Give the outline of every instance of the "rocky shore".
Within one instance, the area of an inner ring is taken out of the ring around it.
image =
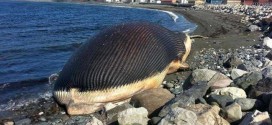
[[[188,19],[198,24],[198,27],[193,34],[207,36],[208,38],[193,39],[192,52],[188,61],[190,69],[185,71],[181,71],[167,76],[162,84],[161,88],[145,91],[132,97],[130,102],[121,105],[107,111],[106,113],[101,111],[93,114],[81,116],[67,116],[63,107],[59,107],[52,98],[40,100],[39,103],[31,104],[22,108],[4,112],[0,119],[0,123],[7,125],[26,125],[30,124],[45,125],[60,125],[65,124],[69,125],[76,124],[84,125],[123,124],[155,124],[164,125],[175,124],[180,125],[184,124],[189,125],[227,125],[231,124],[235,125],[258,124],[272,124],[271,120],[272,108],[272,27],[271,6],[260,7],[258,6],[195,6],[191,8],[177,8],[169,6],[153,6],[133,5],[133,7],[140,7],[167,10],[182,14]]]

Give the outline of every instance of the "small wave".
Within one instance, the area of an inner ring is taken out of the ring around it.
[[[105,5],[108,6],[112,7],[125,8],[131,8],[140,9],[147,10],[156,11],[160,11],[168,14],[174,21],[175,23],[179,17],[174,13],[170,11],[160,10],[156,9],[142,8],[137,8],[128,6],[124,6],[110,5]]]
[[[186,33],[190,33],[194,31],[197,27],[197,25],[194,26],[196,27],[189,28],[181,32]]]
[[[52,92],[50,91],[48,91],[44,93],[39,93],[37,94],[36,92],[35,96],[29,97],[25,97],[18,99],[12,99],[8,101],[8,102],[4,104],[0,104],[0,111],[4,111],[17,109],[22,107],[25,106],[30,105],[28,104],[36,103],[41,99],[50,100],[48,99],[52,98]]]
[[[175,21],[173,22],[177,22],[177,20],[179,17],[174,13],[170,11],[160,10],[161,11],[167,13],[169,16],[170,14],[170,17]]]
[[[134,7],[127,6],[115,5],[108,5],[112,7],[125,8],[132,8]]]
[[[44,84],[44,83],[48,82],[48,78],[46,77],[43,78],[31,79],[29,79],[20,81],[5,83],[0,83],[0,92],[3,91],[7,91],[21,89],[19,88],[26,87],[36,85]]]
[[[64,44],[58,45],[46,46],[41,49],[41,51],[52,52],[56,52],[54,53],[58,52],[62,52],[73,51],[81,45],[83,43],[69,43],[71,44],[66,44],[62,45]]]

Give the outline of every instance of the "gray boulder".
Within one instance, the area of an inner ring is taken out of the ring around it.
[[[206,69],[197,69],[193,71],[192,74],[192,78],[191,83],[195,83],[201,81],[205,81],[207,82],[211,80],[212,78],[216,73],[217,72],[212,70]]]
[[[147,125],[149,118],[148,120],[147,114],[148,116],[148,112],[145,108],[141,107],[142,108],[130,108],[118,113],[118,123],[121,125],[132,125],[134,124]]]
[[[107,123],[111,124],[116,122],[118,119],[118,112],[120,112],[130,108],[135,108],[133,106],[128,103],[123,103],[125,104],[119,105],[108,111],[107,112],[107,119],[108,117]]]
[[[256,85],[258,82],[258,81],[262,79],[262,73],[260,72],[255,72],[257,71],[253,72],[252,72],[245,74],[242,76],[234,80],[234,83],[240,87],[245,90],[246,89],[250,86],[252,85]]]
[[[268,37],[265,37],[263,40],[263,46],[269,49],[272,49],[272,39]]]
[[[248,28],[248,30],[252,32],[257,31],[259,31],[261,28],[256,25],[250,25]]]
[[[241,106],[241,110],[244,111],[253,110],[251,109],[258,108],[260,105],[261,107],[261,104],[262,102],[256,99],[244,98],[238,98],[234,100],[236,101],[235,102]]]
[[[236,78],[240,77],[245,74],[249,72],[239,69],[232,69],[231,72],[231,77],[232,79],[236,79]]]
[[[272,79],[272,66],[269,66],[265,68],[261,71],[263,76],[265,77],[263,78],[271,77]]]
[[[230,122],[234,122],[240,120],[242,117],[242,113],[241,106],[238,104],[234,102],[235,103],[233,103],[225,108],[225,110],[227,114],[227,121]]]
[[[180,107],[187,106],[193,104],[195,104],[195,100],[199,98],[201,98],[205,95],[207,91],[210,87],[211,86],[206,83],[208,82],[201,81],[196,83],[195,82],[191,88],[178,95],[173,99],[166,104],[161,111],[160,110],[159,116],[162,117],[166,116],[171,109],[176,107]]]
[[[211,94],[221,95],[225,95],[231,97],[232,99],[241,98],[246,98],[247,96],[244,90],[236,87],[224,87],[226,88],[217,89],[213,92]]]
[[[170,113],[169,113],[162,119],[158,125],[168,125],[172,124],[181,125],[196,125],[197,120],[197,116],[194,112],[183,108],[177,107],[175,108],[173,108]]]
[[[223,108],[230,104],[234,101],[230,96],[222,95],[211,94],[208,98],[207,101],[209,104],[214,105],[218,105]]]

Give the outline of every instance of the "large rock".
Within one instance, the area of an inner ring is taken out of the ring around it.
[[[220,109],[218,106],[213,106],[201,104],[196,104],[194,105],[190,105],[185,108],[189,110],[190,110],[196,113],[197,117],[197,125],[229,125],[229,123],[219,115]]]
[[[201,81],[196,83],[195,82],[191,88],[178,95],[173,99],[166,104],[160,112],[159,115],[161,117],[163,117],[167,115],[167,113],[171,111],[171,109],[179,106],[180,107],[189,106],[187,105],[195,104],[195,100],[199,98],[201,98],[205,95],[207,91],[210,87],[211,86],[206,83],[208,82]]]
[[[233,81],[225,75],[221,73],[217,72],[210,80],[208,83],[210,86],[211,84],[211,89],[217,89],[226,87],[230,85],[230,83],[234,82]]]
[[[237,98],[236,97],[235,102],[241,106],[241,110],[244,111],[252,110],[252,109],[260,107],[262,103],[260,100],[247,98]]]
[[[260,72],[252,72],[245,74],[240,77],[235,79],[234,82],[234,83],[240,87],[245,90],[250,86],[252,85],[256,85],[258,82],[258,81],[262,79],[262,73]]]
[[[223,95],[229,96],[233,99],[240,98],[246,98],[247,96],[244,90],[236,87],[227,87],[225,88],[217,89],[213,92],[210,94]]]
[[[208,103],[212,105],[219,105],[221,107],[225,107],[230,104],[234,101],[230,96],[222,95],[211,94],[211,96],[210,94],[207,100]]]
[[[253,62],[248,61],[244,62],[244,63],[237,66],[237,69],[240,69],[246,71],[255,71],[258,69],[251,63]]]
[[[234,122],[240,120],[242,117],[242,113],[241,106],[239,104],[235,103],[234,103],[230,105],[225,108],[225,110],[227,114],[227,121],[230,122]]]
[[[263,46],[269,49],[272,49],[272,39],[268,37],[265,37],[263,40]]]
[[[263,76],[265,77],[263,78],[266,78],[271,77],[272,79],[272,66],[269,66],[265,68],[261,71]]]
[[[260,79],[256,85],[255,84],[252,91],[256,91],[253,93],[260,93],[271,92],[272,90],[272,66],[267,66],[269,67],[264,68],[261,72],[264,78],[261,81]]]
[[[123,111],[118,113],[118,123],[121,125],[132,125],[134,124],[147,125],[149,118],[148,120],[147,114],[148,116],[148,112],[145,108],[141,107],[142,108],[133,108],[127,109]]]
[[[192,74],[192,78],[191,82],[194,83],[201,81],[205,81],[207,82],[211,80],[212,78],[216,73],[217,72],[212,70],[206,69],[197,69],[193,71]]]
[[[162,106],[164,106],[166,102],[167,102],[173,98],[174,98],[174,95],[170,93],[167,89],[159,88],[155,88],[157,89],[153,89],[147,90],[135,95],[131,98],[131,104],[135,107],[142,107],[146,108],[149,114],[154,114],[154,115],[158,113]]]
[[[92,117],[91,121],[86,124],[87,125],[104,125],[103,122],[96,118],[97,117]]]
[[[123,103],[125,104],[119,105],[108,111],[107,112],[107,119],[108,117],[107,123],[110,124],[117,122],[118,118],[118,113],[127,109],[134,108],[133,106],[128,103]]]
[[[232,79],[236,79],[236,78],[240,77],[245,74],[249,72],[239,69],[232,69],[231,72],[231,77]]]
[[[250,25],[248,28],[248,30],[252,32],[257,31],[259,31],[261,28],[256,25]]]
[[[255,90],[255,91],[264,92],[271,92],[272,90],[272,83],[271,85],[272,81],[272,77],[268,77],[266,78],[265,78],[261,80],[253,87]]]
[[[251,112],[246,114],[246,115],[242,121],[239,125],[270,125],[272,124],[268,112],[261,112],[257,110],[255,112]]]
[[[263,105],[264,108],[269,107],[270,103],[270,102],[272,99],[272,92],[268,92],[270,93],[264,93],[258,97],[263,103],[264,107]]]
[[[172,124],[181,125],[196,125],[197,119],[197,115],[192,111],[184,109],[184,108],[177,107],[175,108],[174,108],[162,119],[158,125],[168,125]]]
[[[227,78],[228,79],[222,79],[215,82],[213,84],[211,87],[212,90],[217,89],[223,88],[229,86],[233,81],[231,79]]]

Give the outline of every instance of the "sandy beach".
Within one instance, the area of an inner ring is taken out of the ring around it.
[[[199,64],[194,57],[198,56],[199,53],[210,48],[219,49],[237,49],[243,46],[245,47],[250,46],[261,43],[259,40],[260,32],[246,32],[247,26],[239,21],[244,16],[238,15],[228,14],[212,12],[207,10],[199,10],[188,8],[168,6],[156,5],[128,5],[132,7],[165,10],[170,11],[179,14],[184,15],[185,18],[192,22],[196,23],[198,26],[196,30],[190,35],[201,35],[209,38],[198,38],[194,39],[192,46],[192,50],[190,55],[187,61],[191,68],[185,71],[180,71],[176,73],[166,76],[166,81],[170,81],[174,80],[178,77],[184,81],[191,73],[193,69],[197,69],[195,66]],[[0,113],[0,123],[5,123],[11,121],[16,123],[47,124],[63,124],[64,122],[67,124],[75,124],[80,121],[88,119],[93,116],[96,116],[99,120],[100,116],[100,113],[94,113],[93,115],[81,116],[70,116],[66,115],[64,108],[57,105],[55,101],[52,98],[47,100],[41,100],[36,104],[31,104],[22,108],[4,112]],[[116,112],[112,112],[107,115],[111,117],[111,113],[116,115]],[[116,121],[107,121],[107,123],[116,123]]]

